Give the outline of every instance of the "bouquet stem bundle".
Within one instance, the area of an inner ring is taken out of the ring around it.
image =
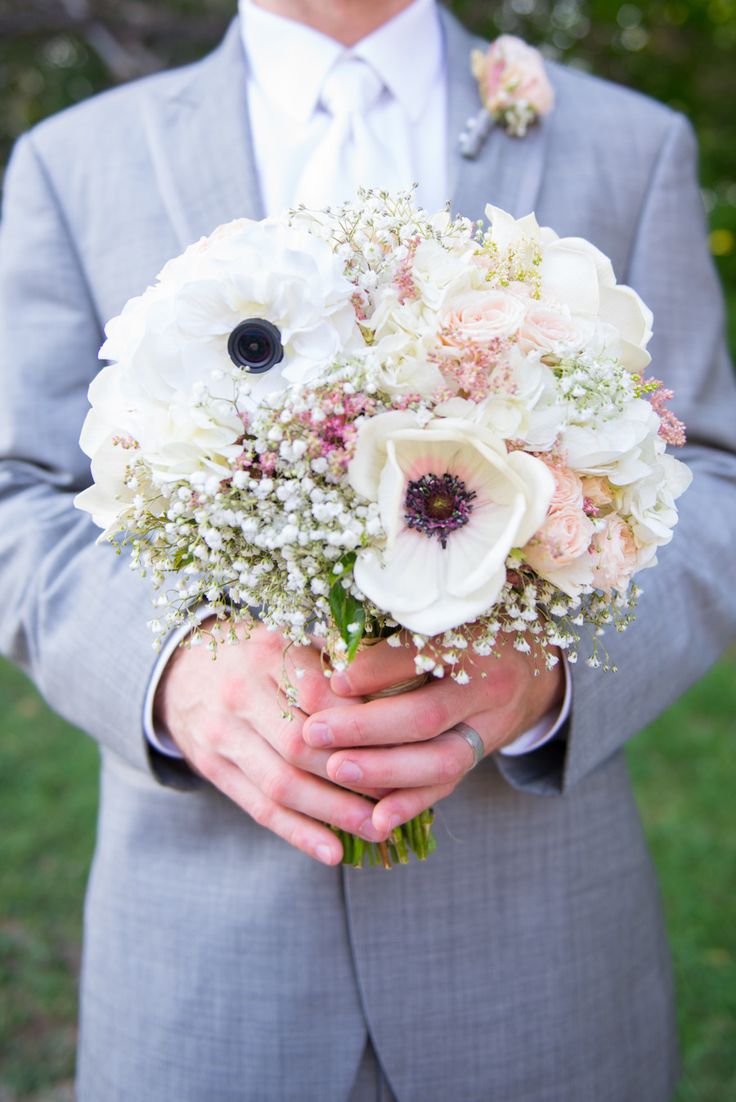
[[[371,843],[340,829],[333,827],[343,846],[343,864],[356,868],[363,868],[367,860],[369,866],[381,865],[388,870],[396,864],[409,864],[409,855],[412,851],[419,861],[425,860],[436,849],[436,841],[432,832],[434,817],[434,809],[428,809],[396,828],[385,842]]]

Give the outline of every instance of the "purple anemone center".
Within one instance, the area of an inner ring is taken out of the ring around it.
[[[448,472],[442,475],[428,474],[416,480],[409,481],[406,494],[404,520],[409,527],[429,537],[436,537],[444,549],[447,545],[448,535],[468,524],[473,508],[473,501],[477,496],[475,491],[468,490],[464,482],[455,475]]]

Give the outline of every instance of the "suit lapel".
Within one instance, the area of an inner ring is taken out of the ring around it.
[[[143,123],[158,186],[168,214],[182,248],[212,231],[220,224],[238,217],[262,218],[263,210],[253,152],[247,109],[245,67],[238,23],[235,19],[219,49],[198,64],[182,71],[181,82],[167,85],[164,96],[155,85],[146,95],[143,105]]]
[[[494,128],[475,160],[466,159],[460,153],[458,139],[467,119],[477,114],[481,106],[477,83],[471,72],[470,55],[473,48],[487,49],[487,43],[473,36],[445,9],[440,8],[445,37],[448,78],[448,141],[449,175],[453,212],[475,219],[482,217],[485,206],[489,202],[504,209],[516,217],[520,217],[534,210],[541,183],[544,163],[547,128],[544,121],[534,125],[523,139],[510,137],[499,125]]]

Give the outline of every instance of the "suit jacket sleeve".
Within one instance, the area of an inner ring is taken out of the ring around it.
[[[565,792],[617,751],[629,737],[653,720],[706,671],[736,635],[736,399],[736,387],[725,344],[723,297],[708,249],[703,210],[697,180],[696,144],[689,123],[673,114],[640,213],[628,270],[618,277],[636,289],[654,312],[651,373],[676,391],[672,406],[688,427],[688,446],[677,455],[691,466],[695,479],[679,503],[680,518],[672,543],[660,551],[659,565],[636,578],[643,591],[635,624],[622,634],[603,638],[618,671],[610,674],[580,663],[573,668],[573,709],[564,736],[522,759],[496,758],[499,768],[512,786],[538,795]]]
[[[152,616],[150,587],[130,571],[126,555],[117,555],[111,545],[96,546],[97,531],[87,516],[73,509],[73,495],[89,483],[89,462],[76,444],[87,406],[86,388],[97,369],[97,353],[102,337],[101,325],[60,205],[31,135],[19,141],[7,173],[0,239],[0,638],[1,650],[30,674],[52,707],[138,769],[151,769],[151,755],[142,734],[143,701],[154,658],[148,621]],[[191,776],[182,764],[154,761],[168,784],[188,786]]]

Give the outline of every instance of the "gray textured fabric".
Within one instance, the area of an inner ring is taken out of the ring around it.
[[[372,1044],[368,1042],[365,1049],[347,1102],[395,1102],[395,1098],[382,1071]]]
[[[637,627],[608,641],[620,675],[575,668],[573,713],[566,737],[525,758],[485,760],[438,809],[438,851],[428,865],[387,872],[323,869],[262,830],[214,790],[148,754],[141,730],[141,708],[151,666],[149,590],[108,547],[97,547],[90,520],[72,510],[71,495],[89,482],[88,463],[76,445],[104,323],[183,246],[228,218],[261,213],[244,108],[242,55],[236,26],[219,51],[199,64],[106,94],[41,125],[18,143],[8,172],[0,246],[0,645],[32,674],[54,708],[99,740],[103,760],[99,838],[87,897],[79,1073],[79,1102],[346,1102],[370,1034],[386,1081],[398,1102],[591,1102],[666,1102],[676,1074],[671,978],[656,887],[619,748],[701,674],[733,636],[736,622],[736,397],[722,338],[722,301],[704,241],[691,131],[682,117],[629,91],[552,66],[558,108],[521,142],[496,129],[476,162],[461,162],[454,139],[478,98],[467,60],[473,40],[450,18],[444,18],[452,85],[450,112],[454,207],[477,218],[488,199],[520,216],[532,209],[559,233],[586,236],[611,256],[619,278],[634,284],[655,312],[654,371],[677,390],[677,412],[689,423],[694,486],[682,500],[680,530],[646,583]]]

